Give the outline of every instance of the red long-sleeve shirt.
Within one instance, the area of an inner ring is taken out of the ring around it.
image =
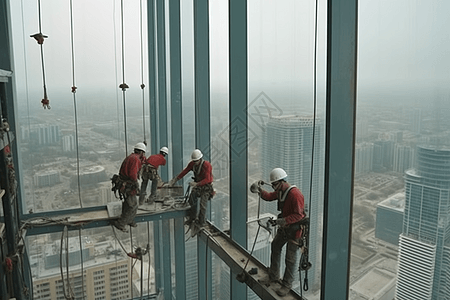
[[[212,165],[207,161],[203,161],[202,167],[196,179],[199,180],[195,182],[197,182],[197,186],[202,186],[207,184],[212,183],[213,179],[212,170]],[[187,166],[177,177],[178,181],[179,180],[185,176],[188,172],[192,170],[193,172],[193,169],[195,162],[191,161]]]
[[[300,221],[305,217],[304,206],[304,197],[299,188],[293,187],[289,192],[285,199],[284,204],[282,211],[282,216],[286,221],[286,225],[293,224]],[[264,200],[269,201],[280,200],[279,197],[278,191],[268,192],[262,189],[261,196]],[[281,196],[290,186],[287,182],[283,182],[281,188]],[[301,235],[301,231],[297,231],[296,238],[299,238]]]
[[[140,155],[136,153],[133,153],[124,159],[119,172],[120,174],[129,178],[132,180],[137,181],[137,176],[142,164],[141,160]]]
[[[164,156],[165,155],[159,154],[154,154],[156,155],[152,155],[147,159],[146,163],[151,165],[152,166],[157,170],[160,165],[165,166],[166,164],[166,160]]]

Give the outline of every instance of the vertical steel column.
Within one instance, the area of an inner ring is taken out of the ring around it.
[[[157,14],[157,46],[158,68],[158,78],[157,82],[158,86],[159,124],[158,123],[159,133],[159,147],[166,145],[168,145],[168,137],[167,114],[167,94],[166,71],[166,42],[165,19],[165,0],[157,0],[156,4]],[[163,181],[168,181],[168,172],[167,168],[161,168],[159,171]]]
[[[247,249],[247,187],[248,131],[248,120],[246,110],[248,99],[247,35],[247,0],[229,0],[229,115],[229,120],[230,128],[229,137],[230,145],[229,149],[230,157],[230,229],[232,239]],[[236,274],[231,273],[231,299],[247,299],[247,290],[246,285],[239,283],[236,279]]]
[[[150,117],[150,121],[151,133],[150,137],[151,149],[151,153],[157,153],[159,144],[158,141],[157,104],[156,81],[156,55],[155,22],[156,17],[155,10],[155,0],[148,0],[147,3],[148,41],[148,53],[149,75],[149,95]]]
[[[170,220],[165,218],[162,222],[162,230],[163,232],[162,237],[163,259],[164,275],[163,273],[164,279],[164,299],[172,299],[172,278],[171,265],[172,267],[171,258],[171,237]]]
[[[2,199],[4,219],[6,231],[7,251],[6,255],[12,255],[17,253],[18,247],[16,243],[18,240],[18,224],[22,215],[22,208],[20,180],[19,160],[18,159],[19,153],[17,143],[11,139],[10,149],[12,153],[18,187],[15,196],[9,193],[8,169],[6,165],[3,147],[0,150],[0,186],[5,190],[5,194]],[[0,69],[11,71],[14,64],[12,47],[10,10],[9,1],[5,0],[0,0],[0,41]],[[7,80],[9,81],[0,83],[0,91],[1,113],[9,122],[11,132],[16,132],[16,117],[14,94],[14,84],[13,80]],[[17,284],[14,284],[13,289],[14,296],[19,299],[30,299],[23,294],[23,286],[24,282],[22,279],[20,262],[14,263],[13,276],[13,281]],[[25,274],[25,283],[29,288],[31,285],[31,278]],[[4,147],[9,142],[7,136],[8,135],[4,135],[2,143]],[[28,273],[29,266],[24,266],[24,271]],[[2,290],[4,285],[0,283]]]
[[[172,166],[173,174],[178,174],[183,168],[183,146],[182,107],[182,93],[181,70],[181,46],[180,23],[180,0],[169,0],[170,50],[170,84],[171,94],[171,123],[172,145],[171,149],[172,157]]]
[[[195,141],[196,147],[202,151],[206,160],[210,160],[210,104],[209,53],[209,9],[208,0],[196,0],[194,3],[194,41],[195,87]],[[207,249],[206,245],[202,240],[197,239],[198,243],[197,247],[198,269],[198,296],[200,300],[208,299],[212,299],[211,255],[212,256],[211,250]]]
[[[327,25],[328,29],[327,48],[326,135],[324,216],[324,229],[322,263],[321,299],[348,299],[348,293],[351,237],[353,190],[355,117],[356,107],[357,33],[357,0],[328,0],[328,16]]]
[[[184,218],[174,218],[174,229],[175,251],[176,255],[175,256],[175,272],[176,292],[175,290],[176,299],[183,299],[186,295],[186,272],[185,241],[184,222]]]
[[[170,72],[171,106],[171,125],[172,143],[170,151],[172,154],[172,173],[176,174],[183,169],[183,143],[182,112],[181,60],[181,46],[180,23],[180,0],[169,0],[169,25],[170,53]],[[174,218],[174,224],[175,256],[175,265],[176,299],[183,299],[186,295],[185,239],[184,228],[184,218]]]
[[[156,63],[157,63],[156,56],[156,37],[155,33],[156,11],[155,9],[156,1],[152,0],[148,0],[147,4],[148,32],[148,51],[149,73],[150,116],[151,132],[150,140],[151,146],[151,153],[157,153],[159,145],[157,107],[157,95],[156,91],[157,87],[157,79],[156,74],[157,70]],[[155,286],[158,293],[163,284],[162,264],[161,261],[162,257],[161,244],[160,225],[159,221],[153,222],[154,244],[154,257],[155,281]]]
[[[156,291],[158,294],[160,290],[163,286],[164,282],[163,276],[162,253],[162,242],[161,227],[160,222],[162,221],[155,221],[153,222],[154,244],[154,257],[155,279],[155,283]]]

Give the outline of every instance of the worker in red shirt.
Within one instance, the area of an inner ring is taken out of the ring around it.
[[[282,212],[278,216],[277,220],[274,220],[273,224],[279,225],[276,235],[273,240],[271,246],[271,261],[269,271],[269,277],[260,281],[260,282],[269,286],[271,282],[281,282],[281,288],[276,291],[279,296],[284,296],[290,291],[294,277],[294,273],[296,270],[296,260],[302,234],[300,221],[305,218],[304,205],[304,197],[301,191],[294,185],[290,185],[286,180],[287,174],[282,168],[275,168],[270,173],[270,182],[274,191],[268,192],[262,189],[259,185],[253,184],[250,189],[254,193],[259,193],[262,199],[266,201],[278,200],[278,210]],[[283,246],[287,243],[285,262],[286,267],[282,281],[280,281],[280,265],[281,253]]]
[[[137,193],[139,191],[138,176],[142,163],[142,159],[146,151],[146,147],[144,143],[137,143],[134,147],[134,152],[124,159],[119,172],[120,189],[119,193],[124,200],[122,204],[122,213],[118,220],[113,222],[113,225],[120,230],[126,231],[125,226],[129,225],[133,227],[137,226],[134,220],[138,208]]]
[[[158,172],[159,165],[166,166],[166,158],[165,158],[168,154],[168,148],[163,146],[160,150],[159,154],[155,154],[150,156],[144,163],[142,170],[142,180],[139,198],[139,205],[143,204],[145,199],[148,182],[150,180],[152,181],[151,192],[150,196],[146,202],[153,203],[156,198],[156,194],[158,183],[160,179]]]
[[[191,155],[191,160],[185,169],[181,173],[176,176],[169,182],[169,186],[171,186],[184,177],[189,171],[193,171],[194,175],[194,181],[189,183],[192,189],[188,201],[190,205],[189,219],[184,223],[189,226],[194,222],[200,227],[204,225],[206,221],[205,219],[207,206],[207,202],[214,196],[214,190],[212,185],[213,179],[211,163],[203,159],[203,155],[201,151],[195,148]],[[197,216],[198,206],[198,198],[200,198],[200,210]]]

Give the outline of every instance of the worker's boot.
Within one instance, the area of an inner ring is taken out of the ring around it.
[[[279,283],[281,281],[278,279],[272,278],[269,276],[266,277],[258,280],[259,283],[266,286],[270,286],[270,285],[275,283]]]
[[[125,227],[124,227],[120,224],[119,223],[117,220],[114,220],[111,224],[119,230],[124,232],[128,232]]]
[[[154,194],[150,195],[147,200],[147,201],[149,204],[153,204],[154,203],[156,199],[156,195]]]
[[[282,297],[286,296],[289,292],[290,290],[291,289],[283,285],[281,285],[280,289],[279,289],[276,291],[277,295],[281,296]]]
[[[128,225],[131,227],[137,227],[137,223],[133,221],[133,222]]]
[[[185,221],[184,225],[191,226],[191,225],[194,221],[196,219],[194,219],[190,217],[187,217],[189,218]]]

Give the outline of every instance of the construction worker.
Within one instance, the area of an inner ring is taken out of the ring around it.
[[[158,183],[160,179],[158,172],[158,168],[160,165],[165,166],[166,164],[166,158],[165,158],[168,154],[168,148],[163,146],[160,150],[159,154],[155,154],[150,156],[144,163],[142,170],[142,180],[139,199],[139,205],[143,204],[145,199],[148,182],[150,179],[152,182],[151,193],[147,202],[152,203],[156,200],[156,194]]]
[[[138,202],[136,194],[139,190],[138,179],[138,175],[141,168],[143,158],[146,151],[146,147],[144,143],[137,143],[134,147],[134,152],[125,158],[120,168],[118,179],[120,188],[119,193],[124,199],[122,206],[122,211],[121,216],[117,220],[113,222],[113,225],[120,230],[126,231],[125,226],[129,225],[133,227],[137,226],[134,220],[138,206]]]
[[[191,153],[191,160],[184,170],[169,182],[169,186],[173,186],[176,182],[184,177],[189,171],[193,171],[194,175],[194,181],[189,183],[192,189],[188,201],[190,205],[189,219],[184,223],[189,226],[194,222],[198,227],[202,227],[205,223],[205,218],[207,206],[207,202],[214,196],[214,190],[212,186],[213,177],[212,172],[212,167],[210,163],[202,158],[203,154],[200,150],[196,149]],[[197,216],[198,198],[200,198],[200,210]]]
[[[271,259],[269,271],[269,277],[260,281],[263,284],[269,285],[273,282],[279,282],[282,287],[276,291],[279,296],[284,296],[289,293],[293,282],[298,250],[302,233],[300,229],[300,221],[305,218],[304,205],[304,197],[301,191],[294,185],[290,185],[286,180],[287,174],[282,168],[275,168],[270,173],[270,182],[274,191],[268,192],[262,189],[260,184],[254,183],[250,189],[253,193],[259,193],[262,199],[266,201],[278,200],[278,210],[281,211],[277,219],[273,221],[273,224],[279,225],[276,235],[273,240],[271,246]],[[280,266],[281,253],[283,246],[287,243],[285,262],[286,267],[283,278],[280,282]]]

